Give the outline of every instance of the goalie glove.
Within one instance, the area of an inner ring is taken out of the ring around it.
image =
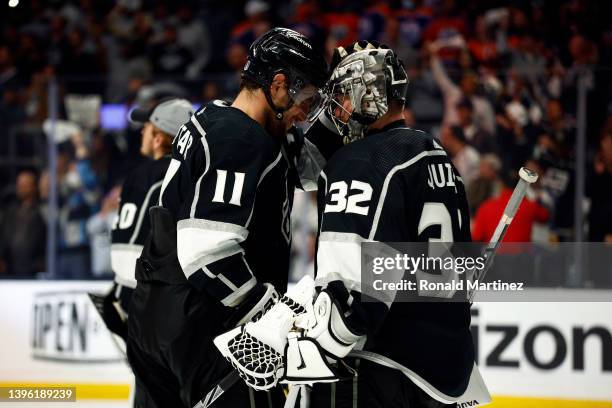
[[[241,378],[251,387],[257,390],[267,390],[275,386],[284,373],[284,355],[287,342],[287,336],[293,327],[297,317],[306,312],[305,306],[311,304],[314,293],[314,280],[307,275],[293,287],[266,313],[258,320],[235,328],[215,338],[214,343],[221,353],[238,371]]]
[[[341,308],[328,291],[323,290],[311,306],[307,307],[309,312],[297,318],[296,327],[304,329],[301,335],[296,332],[290,333],[287,349],[285,355],[285,376],[281,382],[291,384],[311,384],[317,382],[334,382],[348,375],[341,369],[345,367],[352,375],[352,370],[340,362],[364,336],[350,327],[343,314]],[[335,362],[339,363],[334,367]]]

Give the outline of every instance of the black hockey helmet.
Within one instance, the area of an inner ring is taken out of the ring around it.
[[[305,99],[315,96],[312,89],[308,89],[309,85],[318,93],[318,89],[322,88],[325,84],[327,79],[327,64],[322,54],[316,51],[307,37],[295,31],[284,28],[274,28],[265,33],[254,42],[249,49],[248,58],[242,72],[242,77],[247,79],[261,86],[271,107],[275,110],[278,119],[282,118],[284,111],[290,108],[292,104],[299,103]],[[280,108],[273,105],[269,92],[269,87],[275,75],[280,73],[284,74],[288,80],[288,92],[292,100],[290,105],[284,108]]]

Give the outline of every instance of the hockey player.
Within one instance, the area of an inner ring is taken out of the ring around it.
[[[310,289],[301,282],[286,295],[295,301],[291,308],[278,303],[259,320],[234,329],[214,340],[218,348],[234,365],[249,385],[259,389],[269,388],[279,380],[292,384],[315,383],[310,395],[312,407],[440,407],[452,403],[466,391],[474,363],[474,349],[469,329],[470,319],[469,303],[432,302],[420,303],[385,302],[362,294],[361,247],[362,242],[470,242],[469,214],[463,185],[447,154],[433,137],[423,132],[407,128],[402,117],[408,81],[404,68],[392,50],[360,41],[348,50],[338,50],[334,58],[337,63],[330,80],[331,101],[329,106],[334,122],[350,143],[335,154],[321,173],[318,192],[319,227],[316,276],[318,295],[315,300],[304,301]],[[337,380],[337,371],[330,366],[329,361],[343,359],[358,343],[363,350],[374,353],[411,371],[413,382],[401,371],[363,359],[355,367],[357,374],[352,381],[325,384]],[[304,335],[296,334],[295,327],[303,329]],[[436,172],[437,182],[432,182],[432,172]]]
[[[148,159],[127,175],[122,186],[118,213],[112,229],[111,260],[112,269],[115,274],[114,284],[110,292],[103,298],[98,298],[94,301],[101,303],[101,315],[109,330],[127,341],[127,319],[131,296],[136,285],[135,274],[136,260],[141,254],[144,242],[150,230],[148,212],[149,208],[157,203],[163,178],[169,163],[173,137],[194,112],[192,105],[186,99],[171,99],[158,104],[151,109],[137,108],[129,113],[129,121],[142,125],[140,153]]]
[[[216,101],[206,104],[180,129],[173,143],[173,154],[161,188],[160,205],[151,210],[152,234],[138,263],[136,278],[138,282],[131,307],[129,326],[128,357],[138,381],[158,407],[191,407],[232,368],[213,347],[212,339],[227,329],[248,321],[277,299],[276,290],[283,292],[287,285],[291,235],[289,219],[294,187],[308,187],[308,180],[315,182],[327,152],[334,150],[334,140],[321,138],[318,148],[295,129],[286,135],[293,122],[305,120],[315,109],[320,87],[324,85],[328,72],[324,57],[315,51],[307,38],[291,30],[276,28],[266,33],[252,45],[242,75],[241,90],[232,104]],[[275,397],[266,393],[254,393],[242,384],[238,384],[217,401],[215,406],[269,406]],[[316,136],[329,132],[323,122],[316,122],[311,129]],[[146,406],[137,400],[135,406]]]

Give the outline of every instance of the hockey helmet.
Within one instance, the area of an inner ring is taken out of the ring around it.
[[[362,138],[367,127],[381,117],[388,111],[389,104],[393,99],[404,103],[408,84],[407,74],[401,61],[391,49],[363,41],[355,44],[350,54],[345,52],[334,68],[328,84],[329,99],[327,107],[329,114],[338,130],[343,136],[346,143]],[[346,107],[350,101],[350,112]],[[342,114],[337,115],[339,108]]]
[[[328,71],[327,64],[322,54],[316,51],[308,38],[298,32],[284,28],[275,28],[270,30],[257,39],[250,47],[247,61],[242,72],[242,77],[248,79],[262,87],[268,102],[275,112],[278,119],[282,119],[284,111],[288,109],[294,104],[300,104],[309,99],[310,104],[310,112],[314,112],[321,99],[319,89],[325,85]],[[288,107],[280,107],[274,106],[269,93],[269,88],[275,75],[280,73],[284,74],[288,81],[288,91],[291,101]]]

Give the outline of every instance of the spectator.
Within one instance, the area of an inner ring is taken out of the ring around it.
[[[45,266],[46,225],[40,211],[38,203],[37,182],[35,172],[26,170],[19,173],[16,180],[16,190],[17,202],[6,210],[0,230],[0,272],[7,273],[10,278],[33,278],[37,272],[43,271]]]
[[[542,125],[546,132],[557,144],[558,154],[566,158],[570,156],[570,151],[575,142],[575,134],[576,130],[572,119],[565,114],[560,101],[556,99],[550,99],[546,105],[546,111],[545,120]]]
[[[501,160],[494,154],[488,153],[481,158],[478,177],[472,182],[466,192],[471,214],[474,215],[476,211],[484,201],[498,194],[499,184],[499,174],[501,170]]]
[[[495,151],[495,142],[492,134],[477,126],[474,121],[474,111],[472,101],[468,98],[463,98],[457,103],[456,108],[458,120],[458,124],[462,129],[468,143],[476,148],[480,153]]]
[[[466,37],[467,31],[465,19],[458,16],[457,14],[456,5],[454,0],[444,0],[436,3],[434,7],[434,16],[424,33],[424,39],[429,42],[435,41],[444,38],[450,38],[456,36]]]
[[[364,39],[380,41],[382,38],[383,32],[390,23],[399,26],[397,20],[390,18],[392,12],[387,1],[373,0],[366,2],[371,4],[366,8],[360,17],[359,26],[359,38]],[[383,40],[383,42],[390,46],[392,49],[396,50],[390,43]],[[396,29],[393,31],[400,31]]]
[[[525,111],[520,104],[508,104],[497,112],[495,117],[496,121],[496,146],[501,158],[504,169],[517,169],[533,154],[534,144],[528,137],[522,124],[527,120]]]
[[[468,48],[471,54],[479,63],[484,64],[490,63],[494,61],[498,58],[498,45],[492,36],[490,27],[488,26],[484,15],[480,15],[476,18],[474,31],[476,36],[468,41]]]
[[[538,79],[544,76],[546,69],[546,60],[543,55],[542,45],[535,37],[533,33],[527,32],[520,37],[517,46],[513,51],[512,56],[511,67],[517,75],[531,83],[535,83]]]
[[[461,128],[457,126],[444,126],[441,132],[441,143],[451,156],[454,165],[462,178],[466,189],[469,189],[471,182],[475,180],[478,176],[479,170],[480,155],[477,150],[468,144]]]
[[[71,141],[76,160],[72,160],[67,151],[62,151],[58,156],[59,204],[59,244],[57,274],[60,279],[84,279],[91,277],[90,268],[90,249],[86,226],[88,219],[97,212],[100,195],[98,180],[91,166],[88,148],[82,135],[74,134]]]
[[[210,42],[210,35],[208,29],[201,19],[196,18],[193,11],[194,7],[184,4],[179,7],[177,14],[179,22],[177,36],[179,45],[190,51],[193,61],[187,68],[187,78],[196,79],[211,60],[212,50],[212,45]]]
[[[398,56],[403,62],[405,66],[414,66],[417,62],[418,54],[413,46],[412,39],[408,36],[402,34],[402,22],[394,16],[389,16],[386,20],[383,33],[380,35],[381,43],[385,44],[395,51]],[[369,37],[361,37],[365,39]]]
[[[245,4],[244,13],[247,18],[233,27],[231,34],[230,44],[239,43],[243,48],[248,48],[253,41],[271,28],[270,10],[270,6],[266,1],[260,0],[250,0]]]
[[[331,0],[327,5],[328,11],[323,15],[324,26],[328,33],[327,41],[325,47],[326,50],[330,56],[334,48],[340,46],[347,46],[358,40],[359,28],[359,16],[354,12],[353,7],[344,0]]]
[[[503,187],[498,197],[487,199],[478,209],[472,225],[472,238],[474,241],[487,242],[490,240],[509,200],[515,185],[515,179],[506,175],[503,179]],[[531,236],[534,223],[543,223],[547,221],[549,216],[548,210],[539,203],[526,198],[521,204],[513,220],[504,237],[503,242],[531,242]]]
[[[461,76],[460,86],[456,85],[451,79],[447,73],[443,63],[438,54],[441,48],[439,44],[433,43],[429,47],[430,57],[430,64],[433,77],[442,92],[444,100],[444,111],[443,124],[451,126],[458,124],[459,120],[458,118],[457,105],[463,98],[469,99],[473,105],[474,121],[478,129],[494,134],[495,119],[493,110],[488,100],[476,94],[476,90],[478,86],[478,77],[472,72],[466,72]]]
[[[180,80],[185,73],[187,68],[193,59],[189,50],[178,43],[177,33],[177,29],[175,25],[171,23],[167,23],[164,28],[161,41],[153,45],[151,50],[154,72],[161,77],[166,77],[171,79]]]
[[[85,34],[79,29],[74,29],[68,33],[66,42],[62,51],[62,58],[57,72],[65,79],[67,89],[71,92],[76,93],[101,93],[104,88],[103,84],[97,83],[95,79],[103,74],[106,70],[105,61],[102,52],[86,43]]]
[[[306,0],[301,2],[295,7],[295,11],[289,18],[289,23],[288,27],[308,37],[318,49],[323,49],[325,44],[325,33],[322,24],[322,20],[321,13],[318,1],[314,0]]]
[[[589,216],[589,241],[598,242],[604,241],[612,244],[612,138],[612,129],[608,129],[603,132],[601,139],[599,151],[594,163],[593,174],[589,179],[590,185],[591,210]]]
[[[91,270],[94,277],[99,278],[112,278],[111,258],[110,254],[111,248],[111,232],[113,223],[117,216],[121,187],[114,187],[103,199],[101,211],[90,218],[87,223],[87,230],[91,246]]]

